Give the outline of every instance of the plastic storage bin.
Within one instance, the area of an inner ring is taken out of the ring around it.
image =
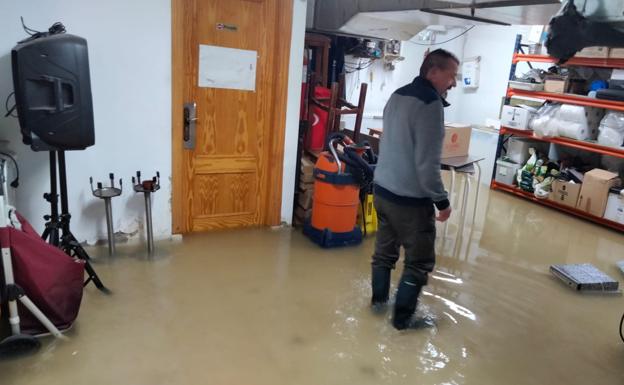
[[[497,182],[509,185],[512,185],[514,181],[518,171],[521,167],[521,165],[511,162],[500,159],[496,161],[496,174],[495,179]]]

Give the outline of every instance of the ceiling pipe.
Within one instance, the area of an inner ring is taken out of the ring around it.
[[[455,17],[464,19],[470,15],[455,14],[447,11],[452,10],[470,9],[474,17],[474,9],[481,9],[505,7],[555,4],[559,4],[560,0],[520,0],[496,1],[461,3],[451,1],[429,0],[316,0],[314,14],[314,28],[319,30],[334,31],[339,29],[356,14],[363,12],[384,12],[418,10],[425,10],[430,13],[441,12],[448,12],[443,16]],[[489,23],[502,24],[498,20],[475,18],[469,20]]]

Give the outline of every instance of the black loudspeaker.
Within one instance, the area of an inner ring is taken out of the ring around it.
[[[23,141],[35,151],[83,150],[95,143],[92,100],[90,81],[87,42],[83,38],[68,34],[56,34],[23,41],[12,49],[12,69],[16,104]]]

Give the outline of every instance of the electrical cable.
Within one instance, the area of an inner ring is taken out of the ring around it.
[[[624,340],[623,328],[624,320],[624,313],[623,315],[620,322],[619,329],[620,338],[621,338],[624,343]]]
[[[346,70],[347,69],[346,73],[348,74],[367,69],[372,66],[375,60],[373,59],[372,58],[369,62],[363,65],[361,63],[357,65],[359,66],[357,67],[350,67],[346,65],[345,66]]]
[[[33,36],[37,34],[41,34],[43,32],[37,31],[35,30],[30,28],[25,25],[23,16],[21,17],[20,17],[22,25],[24,30],[28,35]]]
[[[65,26],[60,22],[55,23],[49,28],[47,32],[38,31],[26,26],[24,22],[24,18],[20,17],[22,25],[24,30],[29,36],[29,37],[25,39],[18,42],[18,44],[24,43],[35,39],[51,35],[61,34],[66,32]]]
[[[16,104],[14,104],[10,109],[9,107],[9,103],[10,97],[14,95],[14,92],[11,92],[5,101],[5,108],[7,112],[6,113],[3,117],[7,117],[11,116],[16,118],[18,117],[17,115],[13,115],[13,112],[16,108]]]
[[[456,39],[465,34],[474,28],[475,27],[474,25],[469,28],[465,30],[465,31],[454,37],[445,41],[437,43],[429,43],[429,44],[413,42],[414,41],[408,40],[409,44],[410,43],[418,45],[429,46],[444,44]]]
[[[17,43],[19,44],[24,43],[28,41],[47,36],[51,35],[62,34],[66,32],[65,26],[60,22],[56,22],[49,28],[47,32],[38,31],[26,26],[23,16],[20,17],[22,26],[24,30],[29,37]],[[5,108],[7,112],[4,116],[5,117],[11,116],[17,118],[18,116],[13,114],[13,112],[16,108],[17,105],[15,103],[10,109],[8,105],[10,97],[16,93],[12,91],[8,96],[5,102]]]
[[[10,184],[11,187],[16,188],[19,186],[19,167],[14,157],[9,154],[4,152],[0,152],[0,155],[7,157],[12,160],[15,166],[16,173],[16,177],[15,178]]]

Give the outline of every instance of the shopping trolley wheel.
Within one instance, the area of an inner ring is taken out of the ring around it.
[[[32,336],[23,334],[14,335],[0,341],[0,358],[7,358],[25,355],[36,352],[41,346],[41,344],[39,340]]]

